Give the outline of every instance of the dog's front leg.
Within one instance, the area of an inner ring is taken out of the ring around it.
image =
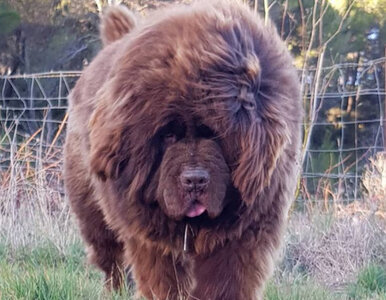
[[[194,275],[196,284],[191,294],[189,299],[193,300],[253,300],[262,299],[263,285],[269,271],[272,267],[272,259],[269,251],[265,251],[265,245],[261,246],[252,243],[244,243],[240,241],[233,241],[207,256],[200,256],[195,259]]]
[[[187,298],[187,293],[191,285],[191,276],[189,275],[190,265],[184,261],[182,257],[174,257],[172,253],[165,254],[162,250],[155,246],[148,243],[142,244],[138,241],[132,241],[129,244],[129,255],[133,274],[136,284],[138,296],[142,296],[149,300],[182,300]]]

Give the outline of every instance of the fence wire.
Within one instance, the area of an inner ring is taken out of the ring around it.
[[[318,70],[312,68],[303,73],[303,99],[305,114],[303,129],[304,136],[303,167],[297,199],[299,202],[312,201],[316,202],[333,200],[342,203],[346,203],[363,198],[367,194],[362,178],[374,178],[375,182],[379,176],[386,179],[386,170],[371,173],[371,164],[385,148],[385,70],[386,58],[381,58],[376,60],[342,64],[325,67],[321,70],[321,80],[314,80]],[[0,174],[7,174],[17,166],[29,172],[39,166],[56,173],[60,174],[68,101],[67,96],[82,72],[63,72],[0,76]],[[319,86],[315,88],[315,82],[320,82]]]

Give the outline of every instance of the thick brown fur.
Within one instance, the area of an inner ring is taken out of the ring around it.
[[[263,22],[244,5],[234,1],[205,1],[186,7],[178,7],[156,13],[133,28],[131,15],[116,8],[103,18],[102,35],[105,47],[83,73],[71,94],[65,154],[65,183],[72,209],[78,219],[82,235],[88,245],[90,260],[105,272],[107,286],[117,289],[122,285],[125,269],[130,269],[139,295],[151,299],[249,300],[262,298],[264,283],[271,274],[296,183],[300,137],[301,108],[298,78],[289,54],[272,25],[264,26]]]

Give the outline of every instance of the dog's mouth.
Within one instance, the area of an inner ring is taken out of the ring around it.
[[[203,204],[196,200],[192,202],[192,203],[187,210],[185,214],[187,217],[192,218],[202,215],[207,209],[206,208]]]

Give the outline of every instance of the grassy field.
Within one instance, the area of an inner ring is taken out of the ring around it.
[[[53,244],[45,243],[38,247],[32,248],[21,248],[14,251],[9,251],[3,244],[0,251],[0,299],[69,299],[103,299],[107,298],[116,299],[130,299],[130,294],[110,296],[104,293],[101,274],[96,270],[85,264],[85,259],[82,247],[80,243],[69,245],[65,251],[59,251]]]
[[[70,214],[67,202],[63,199],[63,195],[55,185],[48,186],[42,179],[43,187],[36,186],[37,179],[31,182],[15,182],[14,188],[0,190],[0,300],[25,299],[29,300],[42,299],[52,300],[67,299],[133,299],[132,291],[126,289],[122,294],[110,294],[104,291],[102,274],[87,263],[82,242]],[[359,214],[357,209],[348,213],[292,213],[285,238],[285,243],[279,264],[272,279],[267,287],[265,299],[274,300],[306,300],[363,299],[386,300],[386,239],[384,219],[378,217],[373,214]],[[28,198],[36,201],[24,201]]]
[[[52,300],[67,299],[133,299],[132,291],[126,290],[120,294],[111,294],[104,291],[102,274],[86,262],[84,249],[64,196],[59,168],[55,176],[51,170],[48,174],[44,168],[39,171],[23,168],[18,169],[17,165],[8,172],[0,173],[0,300],[17,299],[29,300],[42,299]],[[335,203],[332,209],[320,209],[315,206],[306,208],[302,213],[298,210],[291,212],[282,254],[274,275],[267,287],[265,299],[272,300],[309,300],[362,299],[386,300],[386,219],[384,210],[373,210],[365,202],[341,206]]]
[[[85,263],[85,256],[80,242],[70,245],[63,250],[59,250],[54,244],[47,242],[33,248],[27,247],[12,250],[3,243],[0,247],[0,299],[78,299],[132,299],[132,293],[126,290],[121,294],[108,294],[102,289],[102,274]],[[341,299],[386,299],[386,270],[377,265],[370,265],[360,271],[354,282],[343,289],[335,291],[330,290],[315,282],[311,278],[298,274],[294,277],[286,275],[272,280],[269,284],[266,291],[266,299],[275,300],[284,299],[289,300],[312,299],[318,300]]]

